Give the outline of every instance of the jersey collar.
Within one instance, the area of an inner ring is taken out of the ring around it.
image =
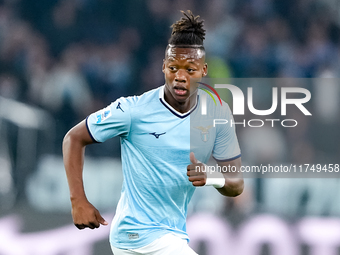
[[[179,112],[173,108],[170,104],[168,104],[164,98],[164,86],[166,85],[164,85],[160,87],[159,94],[159,98],[162,104],[171,112],[175,115],[180,118],[184,118],[191,114],[191,112],[193,112],[197,107],[199,98],[198,94],[197,97],[196,104],[188,111],[184,113]]]

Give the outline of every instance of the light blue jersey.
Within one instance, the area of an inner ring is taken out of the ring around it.
[[[227,125],[208,129],[209,137],[202,135],[202,128],[192,128],[190,117],[195,119],[194,124],[200,118],[199,101],[189,112],[182,114],[173,109],[164,99],[164,85],[139,96],[120,98],[106,108],[92,114],[88,118],[86,123],[90,134],[95,141],[102,142],[116,136],[121,136],[122,166],[124,179],[121,196],[111,228],[110,241],[113,246],[123,249],[130,249],[139,248],[149,244],[158,238],[168,233],[172,233],[184,239],[188,239],[186,232],[186,226],[187,206],[194,192],[195,188],[187,178],[187,167],[190,163],[189,154],[191,149],[190,132],[194,132],[202,139],[194,145],[196,158],[205,163],[212,153],[217,160],[227,160],[241,156],[234,128]],[[224,111],[218,108],[214,110],[220,119],[231,118],[229,107],[224,107]],[[208,99],[208,104],[212,103]]]

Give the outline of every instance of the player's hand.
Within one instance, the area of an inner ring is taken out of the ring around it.
[[[74,225],[79,229],[89,228],[92,229],[97,228],[101,225],[108,225],[108,222],[106,222],[95,207],[85,199],[81,200],[78,200],[72,201],[72,214]]]
[[[205,165],[197,160],[193,152],[191,152],[190,155],[190,160],[192,164],[188,165],[187,168],[187,176],[189,177],[189,181],[192,182],[193,186],[204,186],[206,183],[207,175],[205,171]]]

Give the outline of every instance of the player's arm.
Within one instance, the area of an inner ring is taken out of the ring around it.
[[[206,175],[208,171],[206,165],[198,161],[195,157],[194,152],[190,152],[190,158],[191,164],[187,166],[187,176],[189,177],[189,181],[196,187],[208,185],[216,186],[216,185],[220,186],[216,189],[223,195],[233,197],[240,195],[243,191],[244,185],[242,174],[240,170],[241,166],[241,158],[225,162],[221,161],[216,163],[224,170],[222,173],[215,173],[217,176]],[[209,180],[208,178],[213,178]]]
[[[222,195],[227,196],[234,197],[239,195],[243,192],[244,186],[244,182],[241,171],[240,170],[242,164],[241,157],[237,158],[237,159],[225,162],[221,161],[216,163],[222,168],[220,169],[225,169],[225,171],[222,171],[223,176],[225,180],[225,185],[221,188],[217,188],[217,189]]]
[[[83,182],[83,170],[85,150],[86,146],[94,142],[89,133],[86,126],[85,120],[84,120],[72,128],[65,136],[63,142],[63,158],[70,192],[70,196],[72,207],[72,215],[74,223],[79,230],[88,227],[92,229],[97,228],[101,225],[109,225],[102,217],[97,209],[90,203],[88,201],[86,197]]]

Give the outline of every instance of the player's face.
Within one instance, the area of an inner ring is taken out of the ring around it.
[[[192,96],[196,96],[198,84],[196,82],[201,80],[201,78],[207,75],[207,65],[205,62],[204,52],[200,49],[194,48],[180,48],[168,47],[166,54],[166,58],[163,64],[163,71],[165,75],[165,95],[169,100],[175,103],[186,103]]]

